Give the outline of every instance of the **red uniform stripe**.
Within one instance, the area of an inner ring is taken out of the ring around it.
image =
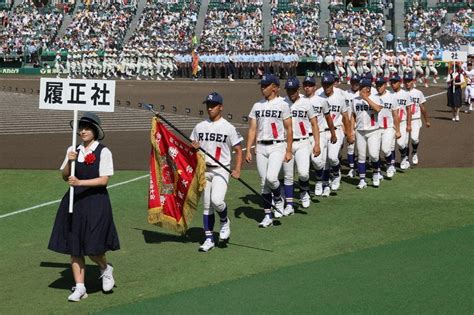
[[[272,132],[273,134],[273,136],[276,140],[278,137],[278,133],[277,128],[275,123],[271,123]]]
[[[387,117],[383,117],[383,128],[386,129],[388,128],[388,121]]]
[[[334,121],[334,120],[336,116],[336,114],[332,114],[331,117],[333,121]]]
[[[403,119],[404,111],[404,109],[402,108],[400,108],[400,120]]]
[[[215,155],[215,159],[219,161],[221,156],[221,147],[216,147]]]
[[[375,126],[375,115],[373,114],[371,114],[371,126]]]
[[[302,136],[305,136],[306,135],[306,131],[305,127],[304,122],[299,122],[299,125]]]
[[[412,114],[414,114],[416,110],[416,106],[414,103],[412,106]]]

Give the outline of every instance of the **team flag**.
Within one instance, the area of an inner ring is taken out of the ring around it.
[[[157,225],[166,229],[183,234],[186,232],[198,205],[199,200],[206,184],[205,175],[205,158],[191,146],[187,144],[177,137],[162,124],[157,117],[154,117],[152,122],[151,135],[150,180],[148,203],[148,221],[150,224]]]

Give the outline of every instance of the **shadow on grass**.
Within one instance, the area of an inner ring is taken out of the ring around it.
[[[431,118],[439,120],[445,120],[450,121],[452,120],[452,116],[450,119],[450,117],[446,117],[436,116]]]
[[[48,285],[49,288],[68,290],[71,290],[75,283],[73,278],[70,264],[66,263],[40,262],[40,267],[49,268],[58,268],[63,270],[59,271],[60,277]],[[88,293],[93,293],[97,292],[102,291],[102,282],[99,278],[100,274],[100,268],[96,265],[86,265],[85,272],[85,279]]]
[[[138,231],[142,231],[142,234],[146,243],[151,243],[153,244],[166,242],[189,243],[187,242],[195,243],[199,243],[203,241],[204,237],[204,232],[203,228],[193,227],[188,229],[184,235],[180,235],[164,233],[158,231],[142,230],[144,229],[133,228]]]

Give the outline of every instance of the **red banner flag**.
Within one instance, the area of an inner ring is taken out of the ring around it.
[[[199,200],[206,184],[205,175],[205,158],[191,146],[187,144],[177,137],[162,124],[157,117],[153,117],[151,135],[150,180],[148,203],[148,223],[155,225],[183,234],[186,232],[198,205]]]

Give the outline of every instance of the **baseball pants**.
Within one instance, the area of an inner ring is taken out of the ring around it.
[[[330,131],[326,131],[327,146],[327,150],[326,169],[329,169],[329,166],[336,166],[340,163],[339,158],[339,153],[341,149],[344,142],[345,137],[341,127],[337,127],[337,129],[335,130],[337,138],[337,142],[333,144],[333,143],[330,142]]]
[[[367,151],[372,162],[377,162],[379,159],[381,139],[380,130],[376,128],[376,130],[365,131],[357,130],[356,133],[356,141],[358,152],[358,163],[366,163]]]
[[[419,142],[420,128],[421,130],[422,124],[421,118],[416,119],[412,120],[412,129],[410,135],[410,137],[412,144],[418,144]]]
[[[438,73],[437,69],[433,66],[427,66],[425,72],[426,70],[426,76],[427,78],[430,76],[431,72],[435,78],[437,77]]]
[[[397,144],[398,145],[400,149],[404,149],[408,147],[409,135],[406,129],[407,125],[407,121],[401,121],[400,124],[400,130],[401,136],[400,138],[396,140]]]
[[[224,200],[228,186],[229,178],[229,174],[224,168],[220,167],[207,167],[205,172],[206,184],[204,191],[203,203],[204,209],[203,215],[210,215],[214,213],[214,210],[221,212],[225,210],[226,206]]]
[[[288,163],[283,163],[284,181],[284,185],[293,185],[294,181],[294,165],[296,164],[300,181],[308,181],[309,179],[310,156],[312,152],[312,146],[308,137],[308,139],[293,141],[292,148],[293,157]]]
[[[274,143],[276,144],[265,145],[257,143],[256,150],[256,159],[258,172],[260,176],[261,180],[262,194],[270,194],[274,190],[278,189],[280,184],[278,178],[279,173],[283,163],[284,163],[284,159],[286,150],[286,142]]]
[[[314,157],[311,153],[311,160],[313,165],[316,170],[320,170],[324,169],[326,162],[327,156],[328,142],[327,133],[328,132],[324,131],[320,133],[320,155],[316,157]],[[311,137],[310,140],[311,146],[314,146],[314,138]]]
[[[381,150],[383,153],[385,157],[389,157],[394,149],[395,149],[395,129],[393,128],[389,128],[385,129],[381,129],[380,134],[381,132]]]

